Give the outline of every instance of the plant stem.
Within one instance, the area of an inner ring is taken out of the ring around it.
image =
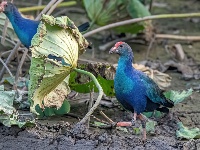
[[[46,14],[49,15],[54,11],[55,8],[56,10],[57,6],[64,0],[59,0],[53,5],[52,6],[48,11]]]
[[[42,6],[37,6],[29,7],[19,8],[19,11],[22,12],[26,12],[40,10],[44,9],[46,6],[47,5],[40,5]],[[77,4],[76,1],[71,1],[67,2],[64,2],[58,5],[57,8],[62,7],[72,6]]]
[[[103,90],[101,86],[95,76],[91,73],[84,70],[79,69],[75,68],[74,70],[79,73],[83,74],[88,75],[95,84],[99,91],[99,94],[97,99],[94,105],[93,106],[88,112],[83,119],[78,123],[83,124],[89,119],[90,116],[98,106],[103,95]]]
[[[107,25],[104,26],[91,31],[86,33],[85,35],[84,33],[84,37],[88,37],[96,33],[106,30],[116,27],[129,24],[145,21],[150,20],[158,19],[173,18],[179,18],[194,17],[200,17],[200,13],[187,13],[183,14],[166,14],[158,15],[148,16],[141,18],[136,18],[127,20],[114,23]]]
[[[2,59],[0,57],[0,61],[7,70],[11,77],[14,78],[14,77],[9,69]]]
[[[155,38],[158,39],[168,39],[179,40],[194,41],[200,41],[200,36],[191,36],[177,35],[163,34],[155,34]]]
[[[6,17],[4,26],[2,32],[1,44],[4,45],[5,41],[6,34],[7,30],[8,23],[9,21],[7,17]]]
[[[21,69],[24,63],[26,56],[28,52],[28,49],[25,49],[25,50],[22,57],[17,69],[17,71],[15,77],[15,84],[16,84],[17,84],[20,72]],[[17,85],[14,85],[16,86],[17,86]]]
[[[108,120],[110,124],[113,124],[114,123],[107,115],[102,112],[104,111],[100,111],[100,113],[105,119],[106,117],[107,122]]]

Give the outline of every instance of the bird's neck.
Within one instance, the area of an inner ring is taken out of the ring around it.
[[[125,72],[123,71],[128,72],[130,71],[130,73],[133,69],[132,63],[133,59],[133,57],[130,57],[120,56],[118,63],[117,72]]]
[[[22,44],[26,46],[25,47],[29,48],[29,47],[31,44],[31,40],[33,36],[34,36],[37,31],[37,28],[39,24],[39,21],[36,21],[24,18],[22,16],[17,9],[18,8],[14,8],[14,11],[7,13],[6,15],[10,21],[18,37],[22,43]]]
[[[17,28],[20,23],[21,25],[21,21],[22,23],[24,19],[25,21],[25,18],[23,18],[17,9],[16,7],[15,10],[6,14],[6,15],[10,21],[14,29],[16,29]]]

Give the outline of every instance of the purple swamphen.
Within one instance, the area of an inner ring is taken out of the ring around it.
[[[14,4],[9,2],[4,1],[0,4],[0,8],[3,13],[7,16],[11,23],[18,37],[23,45],[27,48],[29,48],[31,44],[31,41],[34,35],[36,34],[38,26],[40,22],[41,21],[36,21],[24,18],[19,12],[15,5]],[[89,23],[87,22],[78,27],[79,31],[82,32],[88,29],[89,25]],[[73,29],[73,26],[72,27]]]
[[[131,122],[119,122],[118,121],[117,126],[129,126],[133,125],[137,117],[140,121],[141,120],[143,131],[143,140],[146,140],[146,123],[145,119],[141,113],[144,112],[150,112],[156,110],[167,113],[169,112],[168,106],[170,109],[174,105],[172,101],[166,99],[162,92],[156,83],[150,78],[147,75],[140,71],[133,68],[132,63],[134,58],[133,53],[131,48],[127,43],[123,42],[117,42],[111,49],[108,53],[114,53],[119,54],[118,66],[116,72],[116,74],[114,80],[114,87],[117,100],[120,102],[125,109],[130,111],[134,113],[133,118]]]

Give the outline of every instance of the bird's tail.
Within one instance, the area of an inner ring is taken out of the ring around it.
[[[164,106],[170,108],[172,108],[174,105],[173,101],[166,99],[165,100],[165,101],[163,105]]]
[[[169,109],[166,107],[161,107],[160,109],[160,107],[155,110],[165,113],[169,113]]]
[[[89,27],[90,26],[89,22],[85,22],[87,23],[84,23],[79,26],[78,25],[78,30],[81,32],[86,31]]]

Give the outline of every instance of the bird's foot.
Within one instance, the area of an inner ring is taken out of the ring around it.
[[[142,144],[146,144],[147,140],[147,139],[142,138]]]
[[[112,124],[111,122],[111,128],[113,128],[117,127],[117,122],[113,122]]]
[[[133,119],[131,120],[132,126],[135,126],[135,120]]]
[[[132,126],[132,122],[119,122],[115,125],[118,127],[119,127]]]

